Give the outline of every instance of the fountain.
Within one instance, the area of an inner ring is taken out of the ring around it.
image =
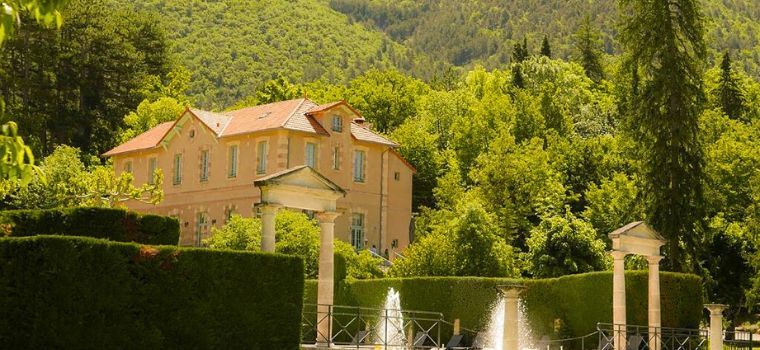
[[[505,317],[505,310],[507,306],[507,297],[501,294],[492,307],[488,325],[484,333],[484,343],[482,345],[484,349],[499,350],[507,350],[504,343]],[[518,300],[517,308],[518,314],[517,347],[520,350],[527,350],[535,348],[531,330],[527,319],[527,315],[525,306],[522,300]]]
[[[404,329],[404,323],[400,300],[400,293],[389,287],[383,308],[380,313],[376,330],[375,339],[375,344],[384,345],[389,345],[384,349],[397,350],[403,350],[407,341]]]

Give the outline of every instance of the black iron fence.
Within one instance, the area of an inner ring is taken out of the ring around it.
[[[597,325],[599,337],[598,344],[598,350],[613,350],[615,340],[618,336],[626,342],[625,350],[708,350],[708,331],[697,329],[670,328],[664,327],[651,329],[647,326],[602,324]]]
[[[433,312],[366,308],[349,306],[305,304],[302,319],[302,344],[315,344],[319,342],[324,347],[387,349],[433,349],[442,347],[441,336],[441,330],[444,325],[442,313]]]

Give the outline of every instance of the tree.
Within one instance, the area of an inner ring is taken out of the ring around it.
[[[204,244],[210,248],[215,249],[225,249],[238,250],[259,251],[261,244],[261,220],[257,218],[244,218],[234,213],[226,224],[220,228],[213,227],[211,231],[212,234],[210,238],[204,240]]]
[[[519,274],[511,247],[500,237],[496,233],[496,227],[493,223],[494,219],[477,201],[470,197],[461,199],[457,209],[461,214],[448,221],[447,224],[424,236],[418,241],[412,244],[402,253],[403,257],[395,260],[389,274],[393,276],[405,277],[414,276],[476,276],[499,277],[515,277]]]
[[[550,44],[548,38],[548,36],[544,36],[540,53],[543,56],[550,58],[552,58],[552,54]]]
[[[564,275],[603,270],[609,266],[609,259],[605,249],[605,242],[597,238],[597,234],[592,225],[574,216],[567,208],[564,216],[558,215],[543,218],[540,224],[531,231],[531,236],[528,240],[528,259],[530,263],[529,272],[535,277],[539,278],[556,277]]]
[[[3,42],[14,33],[15,27],[19,25],[22,12],[28,12],[40,24],[47,26],[53,26],[60,27],[63,21],[63,17],[59,11],[69,0],[11,0],[2,2],[3,7],[0,11],[0,46],[2,46]]]
[[[391,133],[390,138],[402,145],[397,149],[401,155],[415,167],[416,171],[413,176],[412,197],[413,210],[415,210],[421,206],[433,207],[435,203],[433,196],[433,190],[436,185],[436,180],[441,170],[442,161],[436,146],[438,143],[438,135],[428,132],[424,120],[414,117],[408,119]]]
[[[587,15],[581,23],[574,36],[575,47],[577,52],[576,58],[583,67],[586,74],[591,80],[597,83],[604,79],[605,74],[601,62],[601,58],[602,52],[600,48],[602,44],[600,38],[601,35],[598,29],[592,25],[590,17]]]
[[[519,42],[515,42],[512,53],[512,63],[519,63],[523,61],[528,58],[527,45],[527,41],[525,41],[525,46],[524,46]]]
[[[732,71],[732,65],[730,55],[728,51],[726,51],[723,56],[721,63],[721,74],[718,87],[716,91],[721,108],[726,115],[733,119],[744,120],[744,113],[745,109],[743,93],[738,80],[734,75]]]
[[[118,141],[118,134],[123,122],[123,116],[136,107],[143,98],[141,88],[150,76],[165,76],[169,71],[169,43],[156,15],[114,8],[107,0],[90,1],[73,0],[61,13],[67,19],[60,31],[24,25],[8,40],[0,54],[0,92],[10,119],[19,123],[21,133],[35,152],[44,155],[50,154],[57,144],[68,144],[81,149],[88,154],[99,154],[113,147]],[[22,15],[22,25],[32,20]]]
[[[44,174],[34,164],[34,158],[31,148],[25,144],[22,138],[18,136],[18,125],[14,122],[9,122],[1,126],[2,132],[0,139],[0,180],[19,181],[20,186],[26,186],[35,176],[44,182]],[[38,0],[15,0],[3,2],[0,11],[0,49],[3,44],[15,31],[15,27],[19,25],[22,11],[28,11],[38,23],[48,26],[54,25],[59,28],[62,23],[62,17],[59,11],[69,0],[62,0],[43,1]],[[0,117],[4,118],[5,102],[0,99]]]
[[[305,261],[305,278],[318,278],[320,243],[320,230],[316,222],[308,217],[303,213],[290,210],[279,210],[275,218],[276,242],[275,252],[279,253],[298,256]],[[204,242],[209,248],[254,251],[260,251],[261,241],[261,220],[257,218],[244,218],[238,215],[232,215],[231,219],[220,228],[212,228],[212,236]],[[347,277],[359,279],[364,279],[382,277],[384,273],[380,268],[382,260],[371,255],[369,251],[356,252],[351,245],[336,238],[335,243],[335,254],[343,257],[346,261]]]
[[[34,157],[32,153],[31,148],[26,145],[21,137],[17,133],[17,125],[13,122],[9,122],[0,127],[2,134],[0,134],[0,180],[14,181],[18,180],[20,185],[24,186],[29,183],[36,177],[44,181],[44,173],[34,163]]]
[[[265,82],[262,87],[256,91],[256,98],[257,104],[264,104],[303,97],[304,93],[302,87],[292,84],[282,76],[278,76],[277,78]]]
[[[698,121],[703,101],[701,68],[703,59],[706,55],[703,18],[697,0],[650,1],[645,0],[622,0],[621,4],[626,14],[621,32],[621,40],[627,51],[630,61],[636,64],[641,75],[640,92],[634,103],[633,112],[636,121],[631,124],[642,154],[648,206],[647,211],[651,224],[668,240],[665,265],[672,270],[678,271],[690,269],[685,264],[689,258],[683,254],[693,254],[697,247],[701,225],[703,202],[702,184],[704,160],[698,137],[699,131]]]
[[[15,186],[10,192],[5,200],[5,207],[13,209],[29,209],[86,206],[111,207],[122,207],[126,201],[138,201],[150,204],[158,204],[163,198],[162,184],[163,178],[161,170],[157,169],[152,182],[137,186],[133,182],[132,174],[125,172],[117,175],[111,165],[99,165],[99,160],[89,161],[95,165],[86,166],[82,159],[82,155],[79,149],[68,146],[58,146],[53,153],[42,160],[40,168],[42,172],[46,174],[46,180],[36,177],[26,186]]]
[[[396,70],[371,70],[351,81],[348,99],[349,103],[361,112],[374,129],[383,133],[389,133],[404,122],[408,118],[415,114],[417,101],[420,97],[429,91],[429,87],[420,80],[407,76]]]
[[[644,209],[641,199],[640,187],[636,178],[632,178],[623,173],[614,173],[611,178],[605,179],[598,185],[592,184],[585,193],[585,197],[588,202],[582,216],[605,238],[608,233],[631,222],[644,220]]]

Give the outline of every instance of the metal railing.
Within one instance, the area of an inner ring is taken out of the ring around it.
[[[443,317],[442,313],[404,310],[378,309],[348,306],[305,304],[302,316],[302,344],[311,344],[322,343],[319,347],[325,347],[387,349],[432,349],[441,347],[441,328],[443,324]]]
[[[708,331],[700,329],[670,328],[664,327],[656,328],[652,330],[647,326],[603,324],[601,322],[597,327],[599,334],[598,350],[613,350],[616,335],[620,334],[626,342],[625,350],[707,350],[708,340]]]
[[[758,344],[754,344],[759,340],[753,338],[753,332],[747,331],[736,330],[732,331],[723,331],[723,348],[727,350],[753,350],[754,348],[758,348]]]

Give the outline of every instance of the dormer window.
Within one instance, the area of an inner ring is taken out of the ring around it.
[[[337,115],[334,115],[332,118],[332,131],[337,132],[342,132],[342,125],[343,125],[341,116]]]

